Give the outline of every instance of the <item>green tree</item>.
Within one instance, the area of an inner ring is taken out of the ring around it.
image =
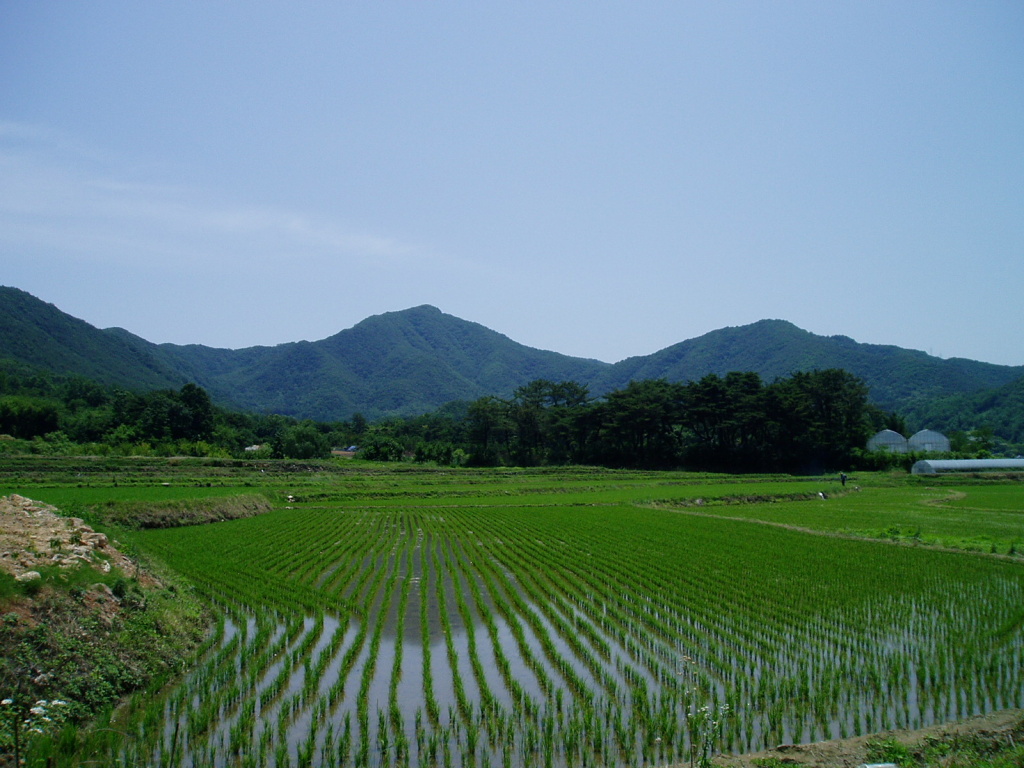
[[[471,403],[468,409],[468,438],[473,465],[494,465],[508,459],[513,426],[507,403],[495,397],[487,396]]]
[[[358,412],[353,414],[349,422],[349,428],[354,435],[359,436],[365,433],[368,427],[368,423],[366,417],[361,413]]]
[[[908,428],[906,418],[895,412],[885,414],[882,429],[888,429],[896,432],[908,438]]]
[[[402,460],[404,453],[404,448],[401,442],[393,437],[378,433],[371,432],[362,443],[359,450],[359,457],[367,460],[374,461],[396,462]]]
[[[787,449],[781,457],[790,468],[802,471],[818,471],[849,466],[855,450],[863,446],[870,430],[867,418],[867,387],[860,379],[842,369],[828,369],[819,371],[799,372],[789,378],[776,383],[774,387],[786,412],[783,434],[779,438]]]
[[[183,386],[178,394],[178,400],[187,411],[187,415],[184,438],[192,441],[207,440],[212,436],[214,426],[214,408],[207,392],[193,383],[188,383]]]
[[[737,470],[763,468],[772,432],[767,411],[768,400],[766,390],[757,374],[752,372],[730,372],[724,378],[711,374],[686,386],[683,401],[683,423],[693,437],[687,453],[689,460],[706,467]]]
[[[56,401],[36,397],[18,396],[0,398],[0,433],[23,439],[29,439],[56,431],[59,427],[60,420],[59,407]]]
[[[305,421],[284,430],[280,436],[277,451],[281,457],[295,459],[321,459],[330,457],[331,448],[326,438],[311,421]]]
[[[661,379],[630,382],[626,388],[609,393],[597,409],[600,422],[600,437],[597,452],[603,462],[614,466],[651,468],[677,466],[681,461],[683,404],[685,395],[684,385]]]
[[[510,402],[506,404],[508,416],[512,426],[513,438],[510,443],[512,461],[519,466],[532,466],[545,463],[547,423],[546,406],[553,383],[539,378],[516,389]]]

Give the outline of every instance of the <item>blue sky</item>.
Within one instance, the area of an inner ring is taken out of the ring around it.
[[[1024,5],[1019,2],[587,2],[140,3],[97,2],[0,3],[0,284],[17,286],[99,327],[121,326],[149,340],[235,348],[325,338],[371,315],[428,303],[532,346],[615,363],[722,327],[781,317],[811,332],[1005,364],[1024,365]]]

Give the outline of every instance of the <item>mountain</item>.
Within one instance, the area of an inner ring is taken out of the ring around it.
[[[536,378],[588,380],[607,364],[529,348],[481,325],[464,321],[427,306],[375,316],[324,340],[233,350],[193,345],[154,344],[119,328],[100,330],[16,288],[0,287],[0,357],[28,369],[80,375],[106,384],[141,390],[178,387],[191,380],[206,388],[217,403],[235,408],[330,420],[361,412],[371,419],[391,414],[421,414],[455,399],[475,399],[490,394],[509,396],[516,386]]]
[[[124,331],[106,333],[17,288],[0,287],[0,358],[6,358],[35,370],[47,370],[64,374],[77,374],[104,384],[139,390],[181,387],[188,379],[129,339],[131,335]]]
[[[961,393],[928,401],[922,400],[907,407],[902,413],[910,423],[932,425],[946,432],[986,429],[1015,445],[1024,445],[1024,376],[1000,387],[971,393]]]
[[[766,320],[740,327],[724,328],[641,357],[634,357],[612,364],[527,347],[481,325],[454,317],[428,305],[376,315],[325,339],[233,350],[194,345],[153,344],[122,329],[99,330],[16,288],[0,288],[0,357],[8,364],[70,373],[131,389],[177,388],[192,380],[207,390],[216,403],[236,409],[273,412],[327,421],[347,418],[358,411],[369,418],[427,413],[452,400],[471,400],[487,395],[508,397],[515,388],[538,378],[585,383],[596,396],[625,386],[631,380],[655,378],[683,381],[731,371],[755,371],[767,382],[801,370],[844,368],[867,382],[873,402],[889,410],[923,412],[931,402],[1003,388],[1024,377],[1024,369],[959,359],[943,360],[920,352],[892,346],[861,344],[843,336],[821,337],[782,320]]]
[[[445,314],[435,307],[425,305],[402,311],[373,316],[324,340],[238,350],[218,350],[197,346],[160,345],[156,350],[179,371],[190,373],[207,390],[248,410],[262,410],[326,420],[338,419],[359,411],[371,419],[392,414],[421,414],[453,400],[475,399],[487,395],[509,396],[516,387],[534,379],[589,380],[608,364],[529,348],[481,325]]]
[[[1011,367],[961,359],[941,359],[922,352],[894,346],[863,344],[844,336],[820,337],[783,320],[763,320],[746,326],[719,329],[692,340],[684,341],[648,356],[629,358],[613,366],[593,383],[596,390],[607,391],[623,387],[631,380],[662,378],[677,381],[694,380],[711,373],[723,375],[731,371],[756,371],[766,381],[813,369],[842,368],[856,375],[868,385],[872,402],[888,410],[901,410],[913,403],[951,395],[1000,387],[1024,375],[1024,367]]]

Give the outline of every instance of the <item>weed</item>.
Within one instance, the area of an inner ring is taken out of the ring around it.
[[[900,766],[910,766],[915,763],[910,748],[905,744],[893,738],[869,741],[867,745],[867,755],[870,762],[894,763]]]

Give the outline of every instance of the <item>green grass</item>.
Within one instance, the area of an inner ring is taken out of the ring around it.
[[[825,499],[794,502],[784,501],[724,507],[717,506],[707,511],[712,514],[799,527],[813,530],[929,544],[976,551],[1007,553],[1013,548],[1020,551],[1024,542],[1024,485],[998,486],[934,487],[873,485],[871,476],[862,479],[861,490],[834,494]]]
[[[212,487],[183,485],[121,486],[110,485],[81,487],[69,485],[55,486],[8,485],[0,488],[0,496],[18,493],[65,510],[76,505],[89,505],[105,503],[113,501],[155,502],[228,497],[236,495],[240,492],[239,486],[224,486]]]
[[[988,511],[995,510],[1003,510],[1024,517],[1024,487],[1019,483],[987,486],[975,485],[943,487],[943,491],[947,489],[951,497],[941,502],[943,506],[972,510],[979,509]],[[963,494],[962,499],[957,494]]]
[[[1006,733],[938,734],[913,743],[904,743],[892,738],[874,740],[868,744],[868,761],[877,763],[888,762],[904,768],[1018,768],[1024,764],[1024,745],[1018,744],[1024,733],[1024,723],[1019,723]]]

